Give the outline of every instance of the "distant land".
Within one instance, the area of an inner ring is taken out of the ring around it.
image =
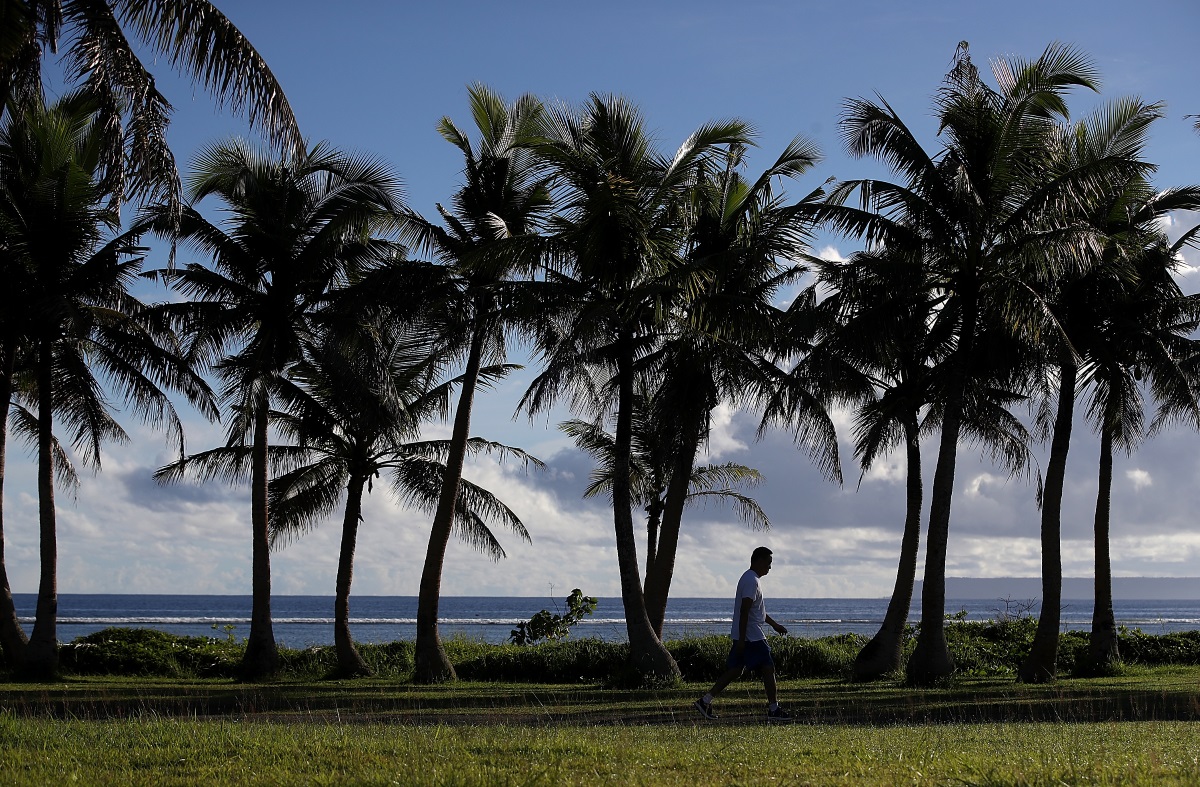
[[[1017,602],[1040,600],[1042,593],[1041,579],[1036,577],[1009,577],[989,578],[947,577],[946,582],[946,596],[947,600],[964,599],[1006,600]],[[1113,582],[1113,597],[1120,600],[1200,600],[1200,577],[1169,578],[1157,577],[1114,577]],[[1094,580],[1090,577],[1063,578],[1062,599],[1092,599],[1094,594]],[[918,580],[914,594],[914,604],[919,604],[921,584]]]

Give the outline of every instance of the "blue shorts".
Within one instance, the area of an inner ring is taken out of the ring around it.
[[[744,669],[756,670],[766,666],[774,666],[770,648],[765,640],[746,641],[740,659],[737,652],[737,642],[732,646],[727,660],[727,666],[731,669],[740,667]]]

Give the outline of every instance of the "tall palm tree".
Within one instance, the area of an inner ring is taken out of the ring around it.
[[[866,472],[882,454],[901,444],[906,456],[906,511],[896,580],[885,617],[878,632],[858,654],[852,668],[856,680],[871,680],[901,668],[903,643],[918,561],[923,494],[921,436],[936,432],[942,413],[937,387],[939,367],[952,352],[953,322],[941,319],[942,296],[928,288],[922,265],[884,248],[855,254],[846,262],[817,261],[817,276],[831,294],[817,308],[817,342],[809,361],[820,370],[832,370],[844,393],[856,395],[853,436],[862,471]],[[1011,408],[1027,400],[1015,387],[1021,382],[1000,359],[1005,351],[992,337],[983,336],[980,345],[990,348],[976,359],[970,387],[964,395],[963,438],[989,452],[992,461],[1016,476],[1030,465],[1030,434]],[[863,396],[863,386],[872,388],[874,395]]]
[[[220,398],[228,417],[227,446],[251,446],[252,616],[241,672],[250,680],[272,674],[279,660],[271,623],[268,494],[268,431],[271,402],[294,364],[301,360],[301,347],[320,333],[322,311],[337,288],[397,255],[396,244],[373,234],[392,227],[403,208],[398,178],[389,167],[373,158],[346,156],[321,143],[295,158],[280,159],[255,150],[241,139],[207,146],[198,156],[188,183],[192,203],[213,195],[221,201],[229,218],[220,225],[213,224],[192,206],[184,209],[180,234],[212,257],[211,267],[196,263],[160,273],[189,300],[175,305],[174,314],[190,344],[189,352],[201,368],[212,370],[221,382]],[[149,211],[145,224],[166,235],[172,231],[170,206]],[[181,477],[190,469],[188,457],[158,473],[163,480]]]
[[[462,357],[465,369],[456,407],[446,473],[431,529],[419,592],[415,649],[415,679],[420,682],[440,682],[456,678],[439,636],[438,617],[444,559],[457,514],[458,493],[471,426],[472,408],[484,363],[502,363],[506,355],[507,334],[520,322],[522,310],[514,306],[523,279],[529,276],[540,258],[526,249],[523,242],[536,233],[551,203],[545,179],[535,171],[528,143],[539,130],[543,109],[539,100],[526,94],[510,104],[488,87],[476,83],[467,91],[477,140],[445,116],[437,127],[442,136],[461,151],[464,160],[463,181],[453,196],[450,209],[438,205],[444,228],[411,214],[406,237],[430,252],[445,266],[442,282],[428,288],[426,319],[437,323],[449,355]],[[400,288],[382,287],[384,293]]]
[[[862,384],[878,390],[878,396],[864,397],[857,409],[854,425],[855,448],[864,474],[885,451],[902,444],[907,462],[905,518],[895,585],[880,629],[856,657],[852,669],[856,680],[871,680],[901,668],[904,636],[914,586],[919,552],[923,490],[920,441],[924,411],[931,405],[930,367],[948,352],[932,329],[945,324],[930,318],[936,313],[936,298],[925,285],[922,266],[884,254],[860,252],[845,263],[819,261],[816,275],[832,293],[820,306],[832,316],[819,339],[816,354],[845,360],[863,375]]]
[[[1098,490],[1095,518],[1095,585],[1094,608],[1089,643],[1090,667],[1102,671],[1111,667],[1119,658],[1117,630],[1113,611],[1110,548],[1110,508],[1114,448],[1131,453],[1144,434],[1142,380],[1148,381],[1150,392],[1160,408],[1148,431],[1152,432],[1177,419],[1200,427],[1200,413],[1197,406],[1197,346],[1191,337],[1200,325],[1200,303],[1195,295],[1183,296],[1172,274],[1181,245],[1194,244],[1200,225],[1193,228],[1177,243],[1153,242],[1135,256],[1136,273],[1121,293],[1105,327],[1110,343],[1097,344],[1082,375],[1091,392],[1088,415],[1101,435]],[[1132,215],[1148,218],[1161,214],[1160,205],[1187,203],[1196,211],[1200,190],[1192,187],[1157,195]],[[1152,229],[1148,221],[1138,229]]]
[[[31,375],[27,385],[13,387],[13,366],[6,370],[6,386],[36,412],[41,573],[34,629],[17,668],[29,676],[42,677],[57,673],[57,551],[54,479],[59,454],[53,433],[56,416],[70,429],[73,446],[84,462],[99,468],[102,442],[128,438],[110,412],[104,389],[114,391],[137,417],[166,428],[182,450],[182,426],[165,389],[179,391],[208,414],[215,414],[209,389],[175,350],[175,337],[161,312],[140,302],[127,291],[138,276],[142,260],[136,232],[117,233],[119,218],[100,179],[102,140],[99,114],[93,101],[70,94],[50,108],[30,105],[8,118],[0,135],[0,235],[6,271],[20,288],[5,319],[6,355],[16,341]]]
[[[1066,266],[1054,280],[1041,283],[1051,327],[1042,335],[1058,390],[1045,483],[1041,494],[1042,602],[1037,631],[1029,654],[1018,671],[1020,681],[1041,682],[1055,678],[1061,602],[1061,505],[1079,377],[1093,349],[1107,354],[1105,344],[1113,338],[1104,334],[1103,326],[1111,317],[1106,313],[1114,304],[1114,288],[1121,288],[1127,262],[1121,254],[1102,252],[1111,245],[1102,242],[1088,245],[1101,253],[1078,255],[1079,266]],[[1071,210],[1082,216],[1085,210],[1103,217],[1092,220],[1100,234],[1108,235],[1124,217],[1127,202],[1114,211],[1123,218],[1113,218],[1114,206],[1131,181],[1138,182],[1151,167],[1142,160],[1141,154],[1151,122],[1162,116],[1161,106],[1125,99],[1105,105],[1086,120],[1063,130],[1060,142],[1049,147],[1047,166],[1068,171],[1090,169],[1104,173],[1108,181],[1090,198]]]
[[[658,154],[637,109],[622,98],[594,94],[579,112],[561,106],[549,111],[545,136],[537,151],[554,177],[558,209],[549,231],[564,267],[547,275],[547,317],[537,328],[537,343],[546,367],[527,391],[521,406],[534,413],[550,406],[565,393],[591,413],[613,408],[615,421],[612,498],[621,590],[634,673],[654,679],[677,679],[679,668],[656,636],[647,613],[638,562],[632,515],[631,469],[632,433],[637,359],[654,348],[679,284],[665,281],[682,267],[691,189],[698,177],[698,167],[722,146],[748,141],[748,127],[737,121],[702,126],[669,158]]]
[[[316,345],[308,345],[277,391],[284,408],[271,414],[272,425],[288,443],[270,445],[272,477],[268,491],[271,544],[275,546],[309,531],[330,516],[345,498],[334,608],[334,637],[338,674],[347,677],[371,673],[352,641],[349,625],[349,601],[358,528],[363,520],[363,498],[381,472],[391,473],[393,487],[404,502],[431,513],[438,498],[449,441],[421,441],[420,430],[429,419],[445,417],[456,380],[438,383],[434,378],[439,366],[428,353],[430,343],[422,338],[359,330],[352,326],[338,326],[344,330],[325,333]],[[495,495],[466,481],[461,484],[456,527],[460,536],[494,558],[504,557],[503,549],[486,524],[488,519],[506,524],[528,541],[528,536],[520,520]],[[250,453],[243,448],[225,446],[192,457],[189,463],[207,479],[245,477]],[[494,452],[541,464],[520,451],[472,437],[468,447],[471,453]],[[504,373],[503,368],[486,368],[481,374],[486,381]]]
[[[675,425],[658,547],[648,564],[645,591],[647,608],[656,631],[660,634],[674,569],[683,512],[697,456],[710,431],[712,411],[723,401],[766,411],[779,399],[779,385],[796,385],[802,378],[780,376],[773,360],[780,347],[784,313],[776,304],[786,287],[799,279],[803,270],[792,262],[806,252],[812,221],[808,208],[825,195],[820,187],[792,204],[778,184],[802,176],[820,159],[815,145],[801,137],[794,138],[771,166],[751,181],[744,177],[746,144],[732,144],[703,162],[692,196],[684,265],[662,279],[662,284],[679,288],[660,345],[638,365],[661,377],[658,419]],[[804,404],[791,409],[786,419],[829,475],[838,477],[836,431],[816,390],[793,391],[789,401]]]
[[[180,179],[166,137],[172,106],[156,87],[153,74],[139,58],[129,35],[210,92],[218,102],[245,116],[285,150],[298,153],[303,145],[295,118],[282,88],[259,53],[221,11],[205,0],[0,0],[0,118],[7,109],[10,95],[21,101],[41,96],[43,51],[62,52],[67,81],[84,89],[98,101],[101,154],[97,171],[116,199],[148,197],[179,207]]]
[[[1069,47],[1052,43],[1035,61],[1013,58],[997,61],[993,68],[998,88],[987,86],[972,63],[964,41],[935,104],[943,143],[936,153],[928,154],[887,102],[849,101],[841,121],[843,137],[854,156],[874,155],[888,162],[904,181],[898,184],[877,180],[849,181],[832,194],[838,200],[858,192],[862,205],[830,204],[827,216],[836,228],[923,260],[931,287],[945,295],[942,318],[954,321],[954,351],[943,365],[941,432],[932,490],[920,634],[906,672],[910,681],[926,684],[952,673],[954,665],[944,633],[945,567],[958,442],[962,433],[973,360],[981,349],[979,342],[982,330],[1002,326],[1015,333],[1036,329],[1041,311],[1025,283],[1030,259],[1038,260],[1047,279],[1079,249],[1079,239],[1091,230],[1062,215],[1060,206],[1073,204],[1095,184],[1091,173],[1057,173],[1044,166],[1043,152],[1059,118],[1067,115],[1065,96],[1072,87],[1095,88],[1095,73],[1088,59]]]

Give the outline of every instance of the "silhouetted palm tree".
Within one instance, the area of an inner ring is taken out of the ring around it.
[[[877,396],[864,397],[855,414],[853,437],[863,473],[870,469],[881,455],[899,444],[904,447],[906,462],[906,507],[897,577],[885,617],[878,632],[858,654],[851,670],[857,680],[872,680],[900,669],[904,638],[919,554],[923,489],[920,441],[923,417],[933,398],[931,368],[950,351],[933,329],[946,325],[933,319],[938,299],[926,286],[921,266],[883,253],[860,252],[845,263],[820,262],[817,269],[818,278],[832,293],[820,306],[833,318],[821,333],[816,354],[843,360],[863,375],[862,385],[879,391]]]
[[[241,139],[209,146],[200,152],[188,184],[193,203],[213,195],[221,201],[228,217],[221,225],[213,224],[193,207],[184,209],[181,235],[212,258],[212,265],[191,264],[174,271],[159,272],[190,301],[175,305],[174,313],[191,345],[189,351],[201,368],[211,369],[222,384],[220,397],[228,417],[228,446],[245,446],[249,436],[251,452],[253,575],[251,627],[241,668],[248,679],[271,675],[279,663],[270,614],[270,567],[268,525],[268,429],[271,401],[292,366],[301,359],[301,348],[320,334],[320,314],[336,289],[397,255],[395,244],[372,234],[392,227],[403,208],[398,179],[388,166],[371,158],[346,156],[322,144],[295,158],[282,160],[254,150]],[[165,234],[171,231],[170,207],[165,205],[150,213],[146,224]],[[177,479],[187,474],[189,457],[158,472],[161,480]]]
[[[287,152],[301,151],[302,141],[295,118],[282,89],[260,54],[222,12],[205,0],[0,0],[0,118],[11,96],[22,102],[41,99],[43,51],[62,52],[66,81],[90,94],[97,103],[100,152],[96,171],[112,198],[144,197],[169,203],[178,214],[180,178],[166,138],[172,106],[156,87],[154,76],[137,55],[128,33],[214,96],[218,103],[244,115]]]
[[[439,383],[434,379],[441,365],[429,355],[428,339],[383,330],[365,331],[344,325],[322,336],[316,346],[306,345],[301,358],[277,384],[277,396],[284,408],[271,414],[272,427],[288,442],[270,445],[270,464],[275,475],[268,484],[270,539],[273,546],[304,534],[335,513],[338,503],[345,499],[335,598],[334,639],[339,676],[367,675],[371,671],[354,646],[349,627],[349,602],[355,549],[364,492],[370,492],[375,478],[386,472],[391,475],[391,485],[402,502],[432,514],[444,476],[449,441],[424,441],[419,438],[423,423],[446,416],[456,380]],[[528,541],[528,536],[518,517],[490,492],[464,480],[460,485],[456,529],[461,537],[495,559],[505,553],[487,525],[487,520],[500,521]],[[250,452],[244,447],[226,446],[188,457],[192,471],[205,479],[235,480],[247,475]],[[497,453],[541,465],[538,461],[517,450],[473,437],[468,443],[469,453]],[[505,369],[488,367],[480,372],[485,381],[503,374]]]
[[[1039,623],[1029,654],[1018,671],[1020,681],[1041,682],[1055,678],[1061,601],[1061,506],[1079,376],[1093,350],[1106,354],[1112,337],[1105,334],[1104,325],[1112,318],[1107,312],[1116,305],[1116,291],[1125,288],[1127,261],[1114,246],[1109,253],[1094,254],[1088,250],[1113,246],[1089,239],[1083,250],[1072,255],[1076,264],[1062,266],[1054,280],[1040,282],[1050,323],[1041,336],[1058,391],[1045,482],[1041,495],[1042,599]],[[1136,100],[1123,100],[1104,105],[1086,120],[1062,131],[1061,139],[1047,148],[1045,166],[1066,171],[1094,171],[1103,178],[1092,196],[1067,209],[1090,218],[1100,236],[1108,236],[1124,218],[1128,202],[1116,208],[1131,181],[1139,182],[1152,167],[1140,157],[1152,122],[1161,116],[1161,107]]]
[[[746,142],[749,129],[738,121],[702,126],[669,158],[659,155],[638,111],[624,99],[594,94],[579,112],[561,106],[548,112],[546,138],[537,150],[555,179],[557,210],[549,231],[564,267],[547,275],[547,318],[538,328],[537,343],[546,365],[523,398],[522,406],[534,413],[552,405],[559,396],[568,394],[589,413],[602,412],[610,402],[615,414],[613,485],[614,530],[632,667],[639,675],[665,679],[678,678],[678,667],[654,633],[646,609],[638,562],[632,515],[631,473],[632,429],[637,359],[655,348],[664,319],[681,287],[677,281],[668,282],[682,267],[688,219],[687,202],[698,176],[698,165],[725,145]]]
[[[654,406],[652,397],[642,392],[634,396],[637,400],[633,420],[633,447],[630,465],[632,476],[630,482],[632,502],[647,512],[646,581],[648,585],[658,557],[660,535],[669,483],[676,466],[674,457],[679,441],[661,407]],[[753,497],[740,490],[761,484],[763,478],[759,471],[737,463],[692,466],[684,504],[688,506],[706,502],[730,503],[743,523],[756,529],[769,529],[771,523],[765,512]],[[583,497],[611,496],[615,437],[600,424],[575,419],[560,424],[560,429],[573,438],[577,446],[598,463]],[[661,605],[651,603],[651,590],[646,588],[647,611],[656,634],[661,640],[666,604],[665,593]]]
[[[138,418],[166,428],[182,450],[183,429],[165,389],[180,392],[209,415],[215,414],[209,388],[175,351],[175,337],[161,312],[140,302],[127,291],[139,274],[142,260],[136,232],[117,233],[119,218],[100,179],[102,142],[95,103],[71,94],[50,108],[30,104],[9,117],[0,135],[0,229],[6,278],[19,288],[10,295],[4,327],[7,361],[16,346],[30,375],[25,385],[12,385],[14,365],[5,370],[9,393],[30,404],[36,415],[41,572],[34,630],[17,668],[33,678],[54,675],[58,668],[57,617],[57,555],[54,483],[56,460],[63,461],[52,432],[57,417],[71,430],[72,445],[85,463],[99,468],[101,444],[107,440],[126,440],[127,436],[110,412],[105,390],[114,392]]]
[[[794,262],[806,253],[812,221],[807,209],[825,194],[820,188],[790,203],[780,183],[805,174],[820,158],[814,144],[797,136],[771,166],[751,181],[744,178],[746,144],[733,144],[703,161],[692,195],[684,266],[662,278],[661,285],[678,289],[659,346],[638,364],[642,374],[659,377],[656,419],[672,425],[671,461],[662,508],[662,525],[653,559],[648,561],[645,588],[647,612],[660,635],[673,575],[682,518],[696,458],[709,436],[712,411],[722,402],[767,412],[780,399],[779,386],[800,384],[802,378],[779,375],[775,363],[785,313],[776,304],[803,273]],[[830,475],[837,477],[837,441],[834,427],[816,390],[793,391],[787,399],[802,404],[787,411],[785,420]]]
[[[855,679],[868,680],[886,675],[902,666],[902,648],[918,558],[923,492],[920,437],[936,432],[943,414],[936,383],[953,346],[953,321],[941,319],[941,294],[929,288],[921,265],[883,248],[870,252],[858,252],[845,262],[816,261],[818,280],[831,293],[817,308],[817,339],[808,361],[818,369],[833,369],[843,395],[853,395],[855,448],[864,474],[884,452],[902,444],[906,459],[906,512],[895,586],[880,630],[859,653],[852,668]],[[987,451],[993,461],[1015,475],[1029,466],[1031,436],[1011,408],[1027,400],[1013,387],[1022,381],[1000,358],[1008,357],[992,336],[982,335],[980,342],[989,349],[974,360],[970,386],[964,396],[963,438]],[[862,395],[867,386],[875,393]]]
[[[530,275],[541,258],[521,247],[521,241],[535,233],[549,208],[550,198],[544,179],[535,171],[528,141],[540,130],[542,104],[528,94],[509,104],[487,87],[476,84],[469,89],[470,106],[478,137],[476,143],[447,116],[439,125],[440,135],[460,149],[464,158],[463,182],[453,197],[451,210],[438,206],[446,226],[442,228],[411,215],[408,234],[446,266],[444,279],[425,290],[426,317],[438,326],[448,353],[463,357],[465,368],[455,414],[443,489],[434,515],[419,592],[415,652],[415,678],[420,682],[437,682],[455,679],[454,670],[442,646],[437,626],[444,558],[454,523],[472,410],[483,363],[502,363],[506,355],[507,334],[520,322],[522,310],[514,306],[522,278]]]
[[[1024,281],[1032,258],[1041,264],[1043,278],[1052,279],[1054,266],[1063,266],[1091,229],[1062,214],[1061,206],[1077,203],[1095,183],[1085,173],[1057,173],[1042,165],[1046,144],[1066,110],[1065,96],[1070,87],[1094,87],[1094,71],[1087,59],[1069,47],[1052,44],[1034,61],[1012,58],[995,62],[997,90],[985,85],[970,60],[964,43],[935,102],[943,144],[935,154],[927,153],[887,102],[849,101],[840,124],[850,152],[855,156],[874,155],[886,161],[904,178],[900,185],[877,180],[849,181],[833,192],[840,199],[859,192],[863,206],[832,205],[828,215],[835,227],[922,261],[931,287],[945,294],[940,316],[954,324],[955,350],[943,365],[941,435],[932,491],[920,634],[906,673],[911,681],[924,684],[950,674],[954,666],[944,634],[945,566],[956,457],[971,380],[972,362],[981,351],[981,331],[1002,329],[1017,333],[1035,329],[1041,314]]]

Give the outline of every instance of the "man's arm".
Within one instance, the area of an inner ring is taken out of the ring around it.
[[[745,646],[748,622],[751,607],[753,603],[753,599],[749,597],[743,597],[740,602],[739,629],[735,647],[741,650]]]
[[[778,623],[768,614],[765,618],[766,623],[772,627],[776,632],[782,635],[786,635],[788,631],[786,627]]]

